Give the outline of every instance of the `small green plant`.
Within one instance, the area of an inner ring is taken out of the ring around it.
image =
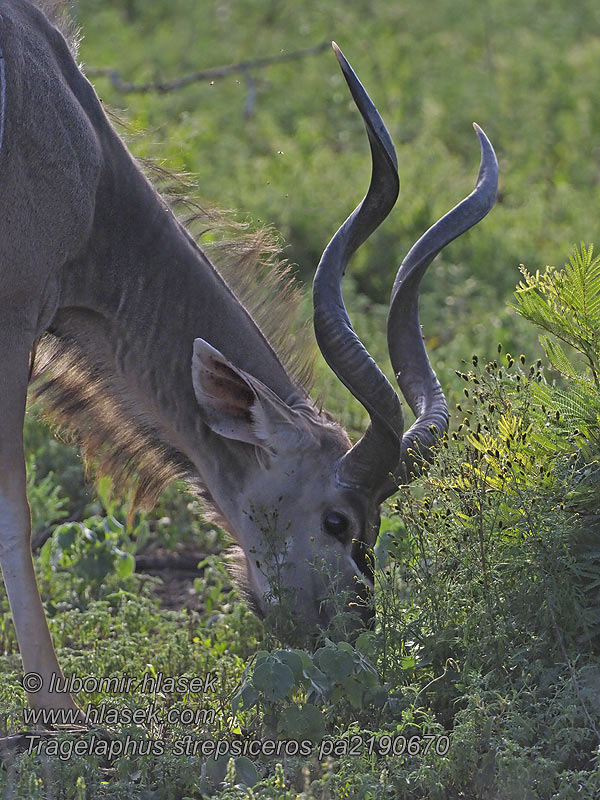
[[[572,451],[574,446],[583,451],[587,460],[592,462],[600,444],[600,256],[593,257],[593,245],[576,247],[562,271],[549,266],[544,273],[532,275],[522,266],[524,278],[517,289],[514,307],[519,314],[547,332],[539,337],[550,364],[565,380],[565,387],[542,384],[536,389],[536,396],[550,414],[555,414],[557,425],[543,425],[541,432],[555,433],[550,440],[541,436],[539,441],[545,441],[550,450]]]
[[[600,390],[600,257],[593,257],[593,244],[586,248],[583,243],[579,248],[575,248],[564,268],[560,271],[553,267],[547,267],[545,272],[532,275],[522,265],[521,270],[524,277],[516,291],[516,302],[513,306],[521,315],[552,336],[542,335],[541,340],[551,365],[560,373],[578,383],[592,383],[596,390],[595,401]],[[572,363],[556,338],[583,356],[586,368],[585,372]]]
[[[76,608],[84,608],[91,599],[98,599],[116,587],[107,580],[110,576],[124,587],[133,588],[131,581],[135,568],[135,544],[125,529],[124,525],[112,516],[96,516],[80,522],[64,523],[56,527],[52,535],[42,547],[39,560],[40,579],[50,587],[55,581],[56,573],[61,573],[69,579],[72,601]],[[52,603],[48,610],[52,614]]]
[[[39,478],[35,455],[31,452],[26,459],[27,477],[27,494],[30,507],[32,524],[32,531],[34,535],[42,532],[48,525],[56,523],[67,515],[68,499],[64,496],[62,487],[56,483],[56,477],[52,471],[48,472],[43,478]]]
[[[231,702],[234,712],[255,710],[256,716],[246,724],[256,731],[261,730],[267,735],[284,736],[299,740],[306,740],[316,743],[325,735],[327,728],[348,713],[362,715],[367,721],[374,708],[380,709],[388,699],[388,689],[379,682],[376,669],[359,647],[355,648],[347,642],[335,643],[328,640],[325,646],[318,649],[312,654],[298,649],[259,651],[253,663],[245,669],[241,686]]]

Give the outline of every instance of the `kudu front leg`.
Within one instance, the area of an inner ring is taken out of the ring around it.
[[[25,349],[15,345],[16,334],[14,330],[8,335],[0,336],[3,341],[0,371],[0,565],[12,613],[18,643],[25,675],[34,674],[39,676],[40,690],[28,693],[29,703],[33,708],[65,710],[74,715],[72,719],[55,718],[57,724],[82,721],[83,714],[68,694],[49,691],[52,676],[62,676],[50,635],[35,576],[31,550],[31,526],[30,511],[26,493],[26,479],[23,443],[23,427],[29,369],[29,346]]]

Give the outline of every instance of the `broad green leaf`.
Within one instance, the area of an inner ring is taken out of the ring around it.
[[[353,656],[345,650],[335,647],[328,646],[320,649],[315,653],[315,661],[324,673],[337,681],[341,681],[352,673],[354,664]]]
[[[258,782],[259,778],[258,772],[253,762],[248,758],[244,756],[241,756],[235,759],[235,769],[236,781],[247,787],[252,787]]]
[[[253,674],[253,684],[256,690],[261,693],[266,700],[271,701],[275,701],[282,700],[288,693],[294,684],[294,676],[292,670],[287,665],[282,663],[271,656],[271,657],[257,664]]]
[[[122,552],[116,562],[116,570],[118,575],[122,580],[129,577],[135,572],[135,559],[130,553]]]

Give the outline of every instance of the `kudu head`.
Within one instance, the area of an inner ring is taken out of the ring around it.
[[[481,164],[475,190],[434,225],[414,245],[399,268],[392,290],[387,329],[390,359],[399,386],[417,421],[405,432],[400,398],[354,332],[343,302],[340,283],[350,257],[390,213],[399,192],[396,154],[389,134],[372,101],[338,47],[333,45],[344,76],[365,124],[372,155],[372,178],[367,194],[330,241],[321,258],[314,281],[314,324],[317,343],[329,366],[371,416],[364,436],[353,447],[345,431],[298,394],[282,400],[256,378],[236,367],[203,340],[194,342],[193,384],[205,424],[235,447],[245,444],[246,459],[237,476],[238,490],[230,502],[216,500],[243,554],[240,580],[257,612],[265,614],[277,581],[292,594],[292,607],[311,627],[328,622],[335,610],[335,596],[366,620],[370,614],[361,600],[373,585],[369,551],[378,536],[380,504],[417,473],[422,463],[431,457],[431,448],[448,427],[448,410],[443,391],[428,359],[419,323],[418,292],[425,270],[442,248],[483,218],[496,200],[497,163],[493,148],[482,130],[474,125],[481,147]]]

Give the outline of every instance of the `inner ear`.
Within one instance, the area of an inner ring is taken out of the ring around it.
[[[251,415],[250,410],[256,402],[257,398],[247,383],[231,368],[227,364],[213,359],[210,370],[204,371],[199,379],[204,382],[205,391],[210,394],[217,403],[227,412],[251,422]]]
[[[256,393],[240,370],[236,369],[222,354],[202,339],[196,339],[194,343],[194,352],[192,362],[192,382],[197,401],[204,421],[215,432],[224,437],[256,445],[260,443],[253,429],[252,408],[259,402]]]
[[[307,424],[303,416],[285,403],[260,381],[232,364],[227,358],[203,339],[195,339],[192,364],[192,379],[197,401],[204,421],[215,432],[225,437],[259,446],[272,453],[298,448],[303,437],[307,435]]]

